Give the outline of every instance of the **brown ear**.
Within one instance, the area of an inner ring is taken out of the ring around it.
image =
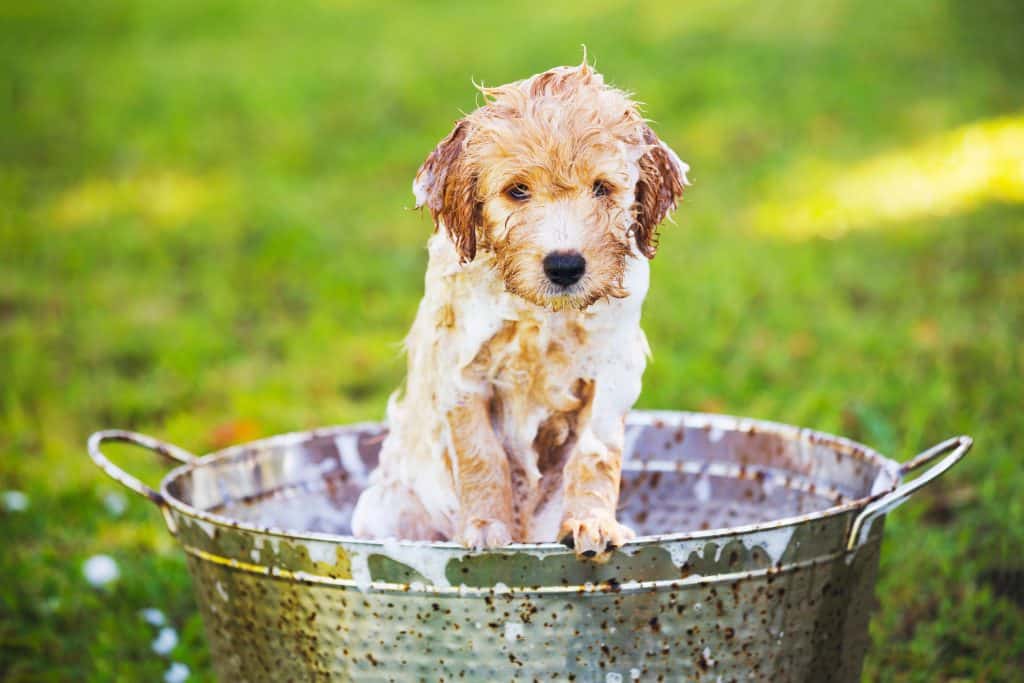
[[[476,252],[476,229],[481,221],[481,205],[476,196],[476,176],[470,170],[464,160],[463,149],[469,126],[468,122],[460,121],[446,138],[442,140],[424,162],[417,173],[413,183],[413,191],[416,198],[416,209],[426,204],[430,211],[436,228],[443,222],[447,233],[459,253],[462,262],[472,261]]]
[[[687,183],[686,174],[688,167],[673,151],[660,141],[649,127],[645,127],[643,139],[650,147],[639,160],[640,174],[635,191],[635,221],[632,228],[639,250],[648,258],[653,258],[657,250],[657,227],[675,206],[682,195],[683,188]]]

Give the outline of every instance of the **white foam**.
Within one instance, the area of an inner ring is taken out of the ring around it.
[[[672,563],[677,567],[681,568],[684,564],[688,562],[691,555],[695,552],[699,555],[703,555],[704,547],[704,542],[683,542],[679,543],[672,543],[667,546]]]
[[[457,558],[428,544],[414,543],[400,543],[395,538],[383,540],[382,545],[383,554],[388,557],[415,570],[425,578],[432,586],[443,587],[452,587],[446,575],[447,566],[450,561]]]
[[[350,552],[350,567],[352,576],[352,580],[356,583],[357,588],[361,591],[367,590],[372,582],[372,579],[368,564],[368,555],[364,552],[360,551]]]
[[[333,566],[337,563],[336,545],[325,542],[308,542],[306,546],[311,560]]]
[[[745,534],[742,539],[748,548],[761,547],[767,554],[773,565],[779,564],[790,543],[795,530],[795,526],[787,526],[775,529]]]

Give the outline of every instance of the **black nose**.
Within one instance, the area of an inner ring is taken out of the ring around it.
[[[575,251],[550,252],[544,259],[543,264],[544,270],[549,279],[554,283],[566,287],[576,283],[583,275],[585,271],[586,261],[580,253]]]

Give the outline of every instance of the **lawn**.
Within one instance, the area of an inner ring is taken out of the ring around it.
[[[283,431],[376,418],[404,372],[398,348],[422,290],[429,217],[411,210],[410,182],[421,160],[477,98],[470,78],[494,85],[580,59],[582,43],[609,80],[638,94],[659,132],[691,165],[694,182],[674,223],[665,225],[644,321],[655,355],[645,377],[641,407],[718,411],[793,423],[851,436],[901,461],[954,433],[972,434],[976,447],[964,463],[889,518],[865,681],[1018,681],[1024,668],[1024,475],[1019,459],[1024,427],[1024,55],[1024,11],[1016,1],[877,0],[416,4],[183,0],[174,3],[54,0],[0,5],[0,490],[26,493],[28,507],[0,503],[0,679],[7,681],[157,681],[173,659],[189,666],[192,681],[211,680],[210,663],[183,558],[151,505],[129,494],[123,512],[110,494],[121,490],[89,463],[83,446],[90,431],[108,427],[135,428],[200,452]],[[160,607],[181,638],[166,658],[150,650],[156,632],[138,613]],[[116,559],[121,579],[99,590],[85,582],[82,562],[100,552]],[[120,463],[154,483],[164,467],[138,451],[111,448]]]

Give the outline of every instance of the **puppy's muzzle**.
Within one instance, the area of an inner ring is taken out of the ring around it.
[[[580,280],[586,270],[586,262],[583,256],[577,251],[555,251],[546,255],[543,261],[544,272],[552,283],[564,287],[569,287]]]

